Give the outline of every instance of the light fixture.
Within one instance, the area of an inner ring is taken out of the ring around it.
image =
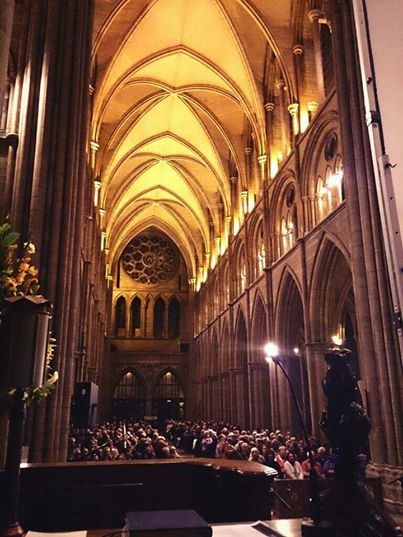
[[[305,446],[305,451],[310,461],[309,481],[310,485],[310,514],[314,525],[320,522],[321,518],[319,498],[317,479],[317,474],[315,468],[315,463],[312,450],[310,448],[310,442],[307,429],[301,408],[291,379],[279,355],[279,348],[274,342],[268,342],[264,347],[267,362],[272,362],[281,369],[287,382],[297,414]],[[313,525],[309,524],[308,529],[302,528],[302,535],[307,537],[313,535],[319,535],[314,527],[312,534],[310,529]],[[294,352],[300,349],[294,348]]]
[[[335,345],[340,346],[343,344],[343,340],[340,336],[336,334],[337,335],[333,335],[331,339]]]
[[[279,354],[279,348],[276,344],[272,342],[268,342],[265,346],[264,349],[266,356],[266,361],[268,361],[278,356]]]
[[[299,353],[299,349],[298,347],[294,347],[293,350],[294,354],[298,355]]]

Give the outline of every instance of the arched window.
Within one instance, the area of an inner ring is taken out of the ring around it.
[[[162,337],[164,333],[165,311],[165,303],[162,298],[158,298],[154,305],[153,329],[153,336],[156,338]]]
[[[125,298],[121,295],[116,302],[115,309],[115,330],[117,335],[122,335],[122,331],[124,331],[126,327],[126,302]]]
[[[159,421],[163,422],[167,419],[180,419],[184,418],[185,412],[185,402],[183,389],[175,374],[168,370],[165,374],[161,375],[155,387],[153,398],[153,414],[157,416]]]
[[[181,309],[180,304],[176,298],[174,298],[169,302],[168,313],[168,334],[169,338],[175,338],[179,337],[180,333],[181,323]]]
[[[141,326],[141,300],[139,297],[135,297],[132,302],[131,305],[131,332],[133,336],[139,335],[139,333]]]
[[[247,282],[246,264],[245,251],[244,247],[242,245],[238,258],[238,295],[240,295],[245,290]]]
[[[123,399],[144,398],[144,388],[137,374],[134,372],[129,371],[122,377],[116,386],[114,392],[114,398]]]
[[[261,221],[257,233],[257,237],[256,252],[257,250],[256,276],[258,277],[262,275],[265,267],[265,248],[264,243],[263,226]]]
[[[176,376],[173,372],[169,371],[160,377],[160,378],[156,386],[154,394],[154,398],[169,398],[173,399],[178,398],[183,398],[184,396],[183,389]]]
[[[112,401],[112,417],[116,419],[143,419],[145,411],[145,393],[144,386],[136,372],[130,371],[123,375],[117,384],[116,384]]]

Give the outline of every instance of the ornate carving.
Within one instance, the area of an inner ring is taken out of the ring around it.
[[[128,275],[141,284],[152,285],[168,281],[176,275],[179,265],[179,255],[177,247],[165,236],[148,233],[136,236],[126,247],[121,257],[124,268]]]

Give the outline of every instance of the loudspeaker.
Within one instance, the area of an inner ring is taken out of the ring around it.
[[[98,390],[98,385],[91,382],[78,382],[75,386],[72,404],[71,413],[72,423],[75,428],[88,428],[86,427],[94,428],[97,423]]]

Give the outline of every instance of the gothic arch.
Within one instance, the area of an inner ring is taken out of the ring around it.
[[[228,323],[225,319],[221,332],[221,339],[220,368],[222,372],[228,372],[230,368],[230,357],[229,340],[230,342],[229,334],[229,330]]]
[[[303,232],[302,220],[301,216],[302,214],[300,196],[300,189],[293,171],[287,170],[283,177],[277,181],[273,192],[270,204],[270,211],[269,228],[276,238],[274,255],[276,259],[283,255],[296,244],[296,240]]]
[[[349,259],[339,247],[340,243],[337,244],[325,233],[317,253],[312,274],[310,289],[309,311],[311,320],[312,340],[317,341],[330,342],[332,335],[339,333],[342,320],[341,315],[344,303],[352,286],[352,278]]]
[[[146,388],[146,383],[144,378],[140,370],[134,366],[127,366],[122,369],[115,372],[113,376],[113,385],[115,388],[117,384],[128,372],[132,373],[137,376],[144,387],[145,390]]]
[[[257,291],[254,298],[254,302],[252,311],[251,332],[251,338],[250,336],[251,343],[250,347],[253,354],[252,362],[262,362],[264,359],[264,346],[267,342],[268,337],[267,322],[267,313],[264,301],[260,291]]]
[[[303,319],[303,306],[301,285],[293,269],[287,264],[283,271],[280,282],[276,299],[275,314],[275,327],[276,341],[282,345],[283,349],[289,350],[297,345],[298,341],[295,340],[295,323]],[[295,304],[298,304],[298,311],[295,311]]]
[[[237,368],[243,368],[247,366],[247,341],[248,343],[247,327],[244,313],[242,307],[239,307],[236,318],[235,328],[234,335],[235,342],[234,357],[234,366]]]
[[[301,168],[301,195],[315,200],[315,205],[318,199],[318,181],[320,177],[324,181],[324,171],[323,167],[326,163],[327,159],[324,154],[326,143],[330,141],[330,136],[335,135],[336,147],[330,150],[334,152],[330,157],[329,161],[335,161],[339,153],[337,145],[340,145],[339,120],[338,114],[335,110],[331,110],[322,116],[320,122],[316,122],[311,132],[307,146],[305,150]]]
[[[254,281],[263,273],[263,269],[265,266],[265,254],[264,231],[264,218],[263,211],[257,211],[257,214],[253,216],[249,229],[249,234],[251,238],[251,280]]]
[[[123,370],[115,382],[112,397],[111,412],[112,416],[121,419],[131,418],[140,419],[144,418],[145,408],[146,385],[142,376],[135,367],[128,367]]]
[[[305,339],[304,306],[302,296],[297,278],[290,268],[286,267],[283,273],[280,284],[276,307],[275,325],[276,341],[280,349],[282,363],[291,380],[295,394],[304,417],[305,422],[310,430],[310,410],[307,363],[305,353]],[[279,410],[282,423],[287,423],[292,430],[302,433],[296,407],[288,386],[283,376],[278,376],[278,389],[282,403]]]
[[[217,334],[216,330],[214,329],[211,339],[210,352],[210,359],[209,374],[213,376],[217,375],[219,368],[219,350]]]
[[[172,366],[167,366],[165,367],[164,367],[160,370],[156,374],[152,382],[151,390],[152,394],[154,394],[157,386],[161,378],[165,375],[170,372],[171,373],[175,376],[183,391],[183,394],[185,394],[185,390],[184,385],[183,378],[180,372],[176,367]]]

